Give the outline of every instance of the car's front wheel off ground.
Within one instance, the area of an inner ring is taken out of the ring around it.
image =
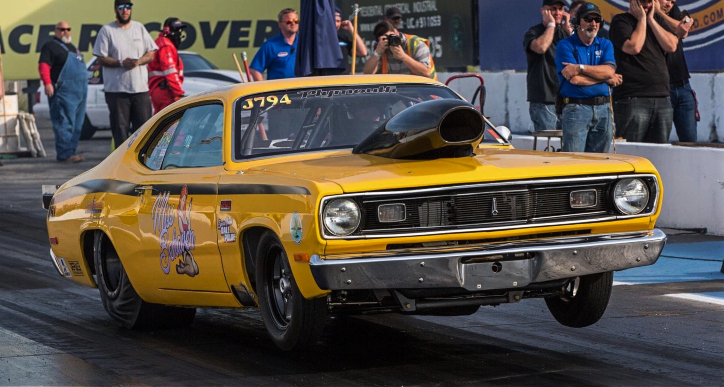
[[[195,308],[174,307],[149,303],[142,300],[135,290],[128,277],[124,267],[116,250],[110,240],[103,232],[97,231],[94,236],[94,261],[96,273],[96,279],[103,304],[108,314],[128,329],[142,329],[183,327],[192,323],[196,312]]]
[[[266,232],[260,238],[255,258],[256,262],[256,280],[259,305],[265,326],[274,343],[281,349],[287,351],[298,351],[311,346],[319,339],[323,330],[327,314],[325,298],[305,299],[302,295],[294,279],[287,256],[283,246],[276,236],[270,232]]]
[[[600,320],[606,309],[611,295],[613,279],[613,272],[601,273],[578,277],[570,281],[561,291],[559,295],[546,298],[545,300],[549,310],[556,320],[564,326],[579,328],[589,326]]]

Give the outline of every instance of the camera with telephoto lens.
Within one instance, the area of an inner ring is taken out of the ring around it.
[[[392,47],[393,46],[401,46],[402,42],[401,37],[393,33],[391,33],[387,35],[386,36],[388,42],[388,46]]]

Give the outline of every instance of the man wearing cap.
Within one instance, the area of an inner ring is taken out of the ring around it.
[[[402,17],[400,8],[393,6],[386,9],[385,16],[385,20],[393,25],[397,29],[402,28]]]
[[[561,129],[555,110],[555,100],[559,87],[555,66],[556,44],[573,33],[569,20],[570,16],[563,10],[564,4],[562,0],[544,0],[541,10],[542,22],[530,28],[524,36],[523,44],[527,59],[527,99],[529,103],[529,114],[535,130],[550,130]]]
[[[342,20],[341,11],[339,8],[335,7],[335,23],[337,31],[337,35],[342,53],[343,57],[348,58],[352,58],[354,41],[356,40],[356,58],[363,58],[367,56],[367,49],[363,39],[354,31],[354,27],[349,20]],[[342,74],[350,74],[351,70],[351,59],[346,61],[347,63],[347,70]]]
[[[148,84],[148,71],[146,65],[152,61],[155,52],[158,48],[142,23],[131,20],[133,3],[129,0],[115,0],[114,9],[116,20],[102,27],[98,34],[94,47],[93,54],[98,58],[98,62],[103,68],[104,89],[106,102],[109,108],[111,129],[115,146],[118,146],[128,138],[130,125],[136,130],[145,123],[152,115]]]
[[[281,33],[264,42],[258,50],[251,63],[249,72],[255,81],[263,81],[263,72],[267,71],[267,80],[290,78],[296,77],[294,72],[296,59],[297,36],[299,29],[299,17],[296,11],[290,8],[286,8],[278,13],[278,25]]]
[[[575,16],[580,7],[581,6],[588,2],[580,0],[575,0],[569,5],[569,9],[568,13],[571,15],[571,23],[574,27],[578,21],[575,20]],[[602,38],[608,39],[608,31],[604,27],[604,25],[601,25],[597,33],[597,37]],[[605,20],[604,23],[605,25]]]
[[[185,94],[182,86],[184,78],[183,71],[183,63],[177,52],[178,47],[181,41],[182,30],[188,26],[175,17],[169,17],[164,23],[163,28],[155,42],[159,48],[153,60],[148,66],[150,95],[155,114],[160,111],[180,98]]]
[[[597,34],[603,21],[599,8],[591,3],[585,3],[578,8],[575,20],[576,32],[558,44],[556,52],[556,66],[558,73],[558,79],[561,85],[560,91],[564,104],[561,116],[563,135],[563,151],[572,152],[591,152],[608,153],[612,138],[612,120],[609,101],[610,90],[609,85],[617,86],[622,78],[614,72],[616,67],[612,43],[606,39],[598,38]]]
[[[666,53],[674,53],[680,40],[665,27],[662,17],[658,14],[659,2],[655,0],[630,0],[629,11],[614,16],[608,33],[614,46],[614,53],[617,66],[617,73],[622,75],[623,83],[615,88],[613,93],[616,134],[624,137],[629,142],[667,143],[672,126],[673,112],[669,95],[669,74],[666,62]]]

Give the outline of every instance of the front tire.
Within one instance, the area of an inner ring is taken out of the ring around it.
[[[255,257],[256,265],[255,273],[259,306],[267,332],[278,347],[285,351],[298,351],[312,346],[320,337],[325,323],[327,312],[325,298],[305,299],[301,293],[292,274],[287,255],[282,244],[275,235],[270,232],[266,232],[261,235]]]
[[[579,277],[571,281],[564,287],[559,295],[545,299],[548,309],[556,320],[564,326],[579,328],[589,326],[599,321],[606,309],[611,295],[613,279],[613,272],[606,272]]]
[[[147,303],[137,294],[114,247],[108,237],[103,232],[97,231],[94,236],[94,261],[96,273],[96,280],[104,307],[109,315],[128,329],[144,329],[182,327],[192,323],[196,312],[195,308],[174,307],[157,304]]]

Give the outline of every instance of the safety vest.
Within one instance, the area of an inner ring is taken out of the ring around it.
[[[430,41],[415,35],[408,34],[404,34],[406,38],[406,46],[407,54],[412,57],[412,53],[416,51],[420,43],[423,43],[430,47]],[[388,74],[388,68],[387,53],[382,55],[381,66],[382,74]],[[433,80],[438,80],[433,59],[430,53],[430,64],[431,76]]]

